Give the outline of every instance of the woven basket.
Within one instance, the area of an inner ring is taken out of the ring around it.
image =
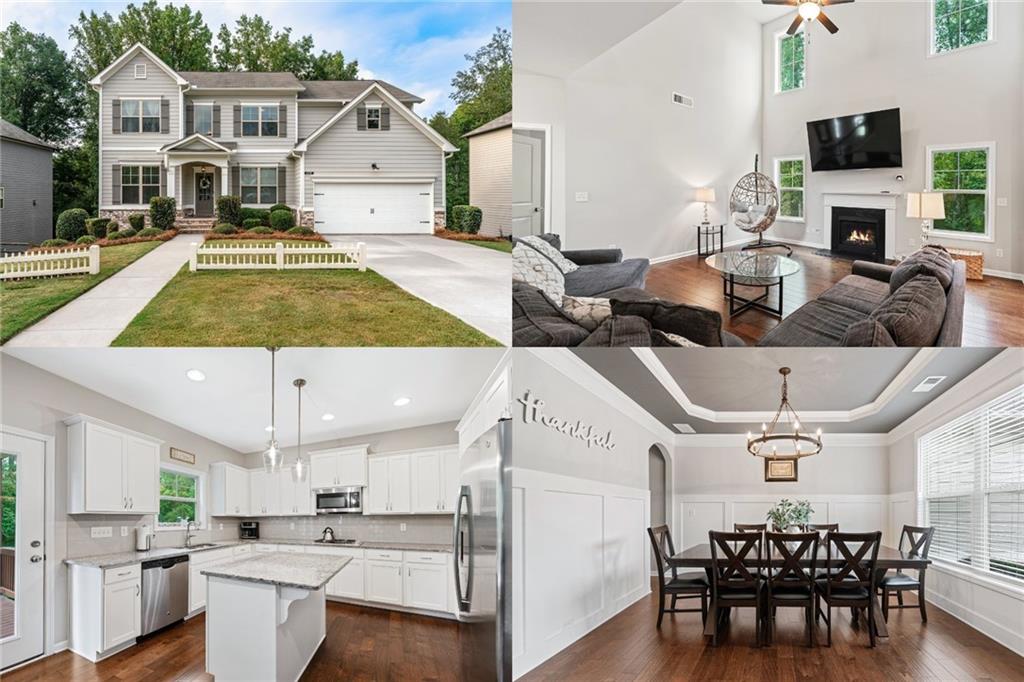
[[[950,255],[956,260],[964,261],[966,265],[966,276],[968,280],[982,280],[983,276],[984,256],[982,252],[978,251],[958,249],[947,249]]]

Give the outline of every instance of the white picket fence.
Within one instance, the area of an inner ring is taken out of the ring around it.
[[[190,244],[189,269],[193,272],[200,270],[225,270],[270,269],[284,270],[299,269],[355,269],[366,271],[366,244],[362,242],[351,244],[335,244],[325,245],[321,242],[290,244],[279,242],[272,244],[247,244],[243,242],[220,244],[199,244],[194,242]]]
[[[86,248],[65,249],[49,251],[37,251],[0,257],[0,280],[48,277],[77,274],[98,274],[100,270],[100,246],[92,245]]]

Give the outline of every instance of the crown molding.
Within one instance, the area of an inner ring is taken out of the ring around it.
[[[676,439],[676,447],[683,448],[735,447],[746,448],[746,434],[740,433],[727,434],[719,433],[710,433],[706,434],[677,434]],[[841,433],[831,434],[825,433],[822,438],[824,447],[883,447],[889,445],[889,436],[884,433]]]

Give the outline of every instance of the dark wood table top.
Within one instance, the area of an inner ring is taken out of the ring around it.
[[[917,555],[891,547],[880,545],[876,565],[877,569],[917,569],[926,567],[931,563],[931,559],[925,559]],[[712,567],[711,548],[710,543],[702,543],[691,547],[675,554],[668,561],[668,565],[677,568],[708,568]],[[817,563],[824,565],[826,559],[823,548],[819,548]],[[837,564],[843,561],[833,555],[832,563]],[[801,560],[803,564],[810,564],[810,559]],[[725,560],[720,556],[718,561],[723,564]],[[772,561],[782,561],[776,557],[772,557]]]

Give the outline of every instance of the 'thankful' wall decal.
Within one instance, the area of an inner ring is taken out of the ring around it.
[[[572,421],[550,416],[544,413],[542,409],[545,405],[545,400],[533,397],[528,390],[523,398],[516,400],[524,406],[523,415],[523,422],[529,424],[538,423],[571,437],[585,442],[588,447],[597,446],[612,451],[615,447],[610,430],[603,435],[595,433],[593,425],[586,425],[581,421]]]

